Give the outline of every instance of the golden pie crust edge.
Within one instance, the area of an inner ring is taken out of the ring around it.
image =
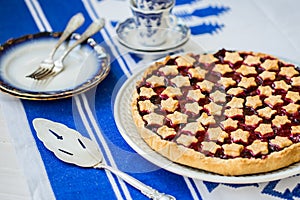
[[[170,141],[164,140],[154,132],[144,127],[145,123],[139,113],[137,106],[137,100],[139,96],[135,88],[133,94],[131,107],[132,109],[132,116],[138,131],[142,138],[147,144],[152,149],[168,159],[176,163],[199,169],[223,175],[230,176],[248,175],[273,171],[283,168],[300,161],[300,143],[293,144],[277,152],[270,153],[266,158],[235,158],[225,159],[214,157],[208,157],[202,153]],[[157,62],[145,70],[144,75],[140,80],[141,80],[165,63],[171,57],[167,56],[163,62]],[[242,53],[251,53],[257,56],[264,56],[275,57],[267,54],[251,52],[239,51]],[[135,84],[139,85],[140,81]]]

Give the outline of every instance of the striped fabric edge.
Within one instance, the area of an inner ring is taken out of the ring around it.
[[[124,73],[127,77],[127,78],[131,76],[132,74],[132,70],[135,70],[127,66],[135,66],[136,64],[130,57],[129,55],[120,55],[120,52],[114,39],[109,36],[114,34],[114,30],[112,26],[108,25],[105,29],[105,33],[102,33],[105,38],[110,41],[110,45],[113,50],[114,56],[114,57],[119,58],[118,61]],[[99,17],[96,10],[95,9],[97,6],[97,1],[95,0],[81,0],[83,1],[86,8],[92,19],[95,19]],[[194,184],[192,184],[193,179],[185,177],[183,177],[184,181],[186,182],[187,186],[189,189],[192,197],[196,200],[202,199],[201,196],[200,192],[197,187],[194,187]],[[123,67],[126,66],[128,67]]]

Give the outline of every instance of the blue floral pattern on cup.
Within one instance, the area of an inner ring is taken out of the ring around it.
[[[175,22],[174,18],[172,19],[171,15],[171,11],[174,5],[173,3],[170,7],[166,8],[168,9],[152,10],[153,11],[138,9],[134,4],[134,0],[129,1],[131,2],[130,7],[133,14],[135,20],[136,26],[138,32],[138,36],[137,40],[139,41],[141,45],[148,46],[156,46],[161,44],[165,41],[167,37],[168,29],[175,25],[174,20]]]
[[[135,3],[137,8],[145,10],[154,10],[165,9],[171,6],[174,2],[174,0],[136,0]]]
[[[146,30],[141,32],[141,36],[149,38],[154,36],[154,34],[158,31],[156,27],[158,27],[161,25],[162,21],[162,13],[154,14],[152,14],[146,15],[140,12],[136,12],[136,19],[137,17],[136,23],[137,27],[145,27]]]

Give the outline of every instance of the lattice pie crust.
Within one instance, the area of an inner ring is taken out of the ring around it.
[[[266,172],[285,167],[300,160],[300,119],[299,115],[300,103],[300,70],[292,64],[284,62],[273,56],[261,53],[221,50],[213,54],[205,54],[201,55],[189,54],[172,57],[167,56],[163,62],[158,62],[148,68],[143,77],[137,84],[132,101],[132,114],[139,132],[147,144],[153,149],[174,162],[212,172],[225,175],[242,175]]]

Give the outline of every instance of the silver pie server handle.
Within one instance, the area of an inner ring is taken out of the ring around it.
[[[137,189],[141,191],[141,193],[142,193],[149,198],[155,200],[175,200],[176,198],[172,196],[167,194],[161,193],[158,191],[145,184],[129,175],[125,173],[110,166],[106,165],[102,163],[100,163],[93,167],[96,168],[102,168],[107,170],[113,173],[131,185]]]
[[[123,172],[116,169],[103,163],[103,157],[96,143],[89,139],[83,136],[77,131],[66,126],[60,123],[55,122],[45,119],[41,118],[37,118],[33,120],[33,125],[36,131],[38,138],[42,141],[46,148],[53,152],[56,156],[56,157],[65,162],[77,165],[83,167],[92,167],[98,169],[105,169],[113,173],[118,176],[131,185],[142,192],[146,196],[152,199],[157,200],[175,200],[175,197],[162,193],[161,193],[156,190]]]

